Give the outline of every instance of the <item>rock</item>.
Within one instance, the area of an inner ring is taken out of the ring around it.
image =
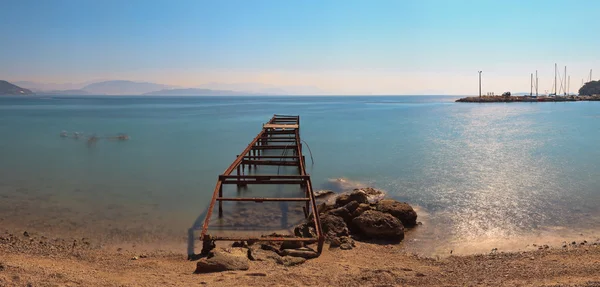
[[[368,210],[371,210],[371,206],[368,204],[361,203],[352,213],[352,216],[353,218],[359,216],[364,212]]]
[[[315,238],[317,237],[316,230],[314,227],[314,223],[311,219],[311,221],[305,222],[299,225],[294,228],[294,232],[295,236],[299,237],[308,238]]]
[[[419,277],[425,277],[426,275],[422,273],[418,272],[414,274],[416,275],[414,276]]]
[[[409,204],[390,199],[385,199],[378,202],[376,206],[377,210],[385,213],[389,213],[400,220],[404,226],[408,227],[412,227],[416,225],[417,214]]]
[[[276,252],[269,250],[260,249],[256,248],[249,248],[247,251],[247,256],[250,260],[255,261],[275,261],[279,256]]]
[[[24,237],[29,237],[29,235],[27,231],[24,231],[23,234]]]
[[[362,188],[357,190],[363,191],[366,194],[369,201],[369,202],[374,203],[375,203],[384,198],[385,197],[385,193],[383,191],[375,189],[371,187],[365,187],[367,188]]]
[[[346,207],[348,206],[354,210],[355,210],[358,205],[357,201],[353,201],[344,206],[334,209],[331,210],[326,213],[334,215],[341,218],[342,218],[347,225],[350,224],[353,218],[352,215],[352,211],[351,211]]]
[[[353,249],[354,245],[347,243],[343,243],[340,245],[340,249],[343,250],[349,250]]]
[[[328,238],[331,238],[343,236],[349,236],[349,231],[345,222],[342,218],[334,215],[329,214],[321,215],[320,219],[323,232]]]
[[[204,273],[217,272],[239,270],[249,270],[248,258],[244,256],[233,255],[223,251],[213,250],[209,255],[209,257],[200,259],[197,263],[197,267],[194,273]]]
[[[5,266],[3,262],[0,262],[0,271],[4,271],[6,267]]]
[[[245,241],[235,241],[234,243],[233,241],[232,247],[247,247],[247,245]]]
[[[145,254],[142,254],[138,257],[141,258],[146,258],[149,257]]]
[[[303,263],[307,260],[306,259],[301,257],[284,256],[282,257],[278,257],[276,260],[277,263],[288,267],[298,265]]]
[[[318,214],[322,214],[325,213],[330,210],[335,208],[336,206],[332,204],[329,204],[325,202],[323,203],[322,203],[317,206]]]
[[[280,249],[280,250],[289,249],[295,249],[304,247],[304,243],[300,241],[284,241],[281,246]]]
[[[301,249],[286,249],[281,252],[281,255],[283,256],[302,257],[300,258],[310,259],[318,257],[319,255],[317,252],[311,249],[307,248],[303,248]]]
[[[264,277],[268,275],[265,273],[259,272],[256,272],[252,273],[247,273],[244,275],[249,276],[257,276]]]
[[[250,248],[252,249],[248,249],[247,254],[248,258],[253,261],[267,261],[274,260],[280,256],[275,252],[270,250],[258,249],[254,249]]]
[[[334,194],[335,193],[331,190],[319,190],[314,192],[315,197],[318,198],[329,196]]]
[[[335,239],[331,240],[330,247],[338,247],[343,250],[349,250],[355,247],[355,243],[353,239],[348,236],[344,236],[340,237],[336,237]]]
[[[132,260],[138,260],[138,258],[139,257],[135,256],[130,259]]]
[[[369,203],[368,197],[366,193],[356,188],[353,192],[339,195],[336,199],[336,206],[340,207],[345,205],[353,201],[355,201],[360,204],[361,203]]]
[[[381,239],[402,240],[404,237],[404,227],[399,219],[389,214],[373,210],[368,210],[359,216],[353,219],[353,224],[357,227],[361,234],[374,239]]]

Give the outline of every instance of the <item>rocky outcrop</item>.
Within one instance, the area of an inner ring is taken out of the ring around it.
[[[399,241],[403,239],[405,227],[412,227],[417,225],[417,214],[409,204],[390,199],[382,199],[385,193],[379,190],[371,188],[361,188],[340,195],[334,200],[335,204],[323,203],[317,207],[324,235],[331,247],[338,247],[342,249],[351,249],[356,245],[353,238],[388,240]],[[315,233],[314,224],[310,216],[309,220],[295,227],[295,236],[308,237],[314,237]]]
[[[404,237],[404,227],[399,219],[390,214],[372,210],[368,210],[352,220],[353,224],[359,230],[360,234],[368,238],[390,240],[396,240],[401,241]]]
[[[417,214],[411,206],[405,202],[401,202],[394,200],[389,199],[385,199],[380,201],[376,205],[376,210],[384,213],[388,213],[400,220],[405,227],[414,227],[417,223]]]

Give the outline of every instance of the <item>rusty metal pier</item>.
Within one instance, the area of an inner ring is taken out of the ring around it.
[[[310,177],[305,171],[305,158],[302,152],[302,142],[300,136],[300,116],[274,115],[262,128],[260,132],[224,172],[218,178],[208,210],[205,218],[200,237],[203,242],[202,254],[208,252],[214,245],[214,241],[294,241],[318,244],[318,253],[321,253],[324,240],[319,217],[310,215],[317,213],[317,207]],[[258,237],[236,236],[217,236],[209,234],[209,226],[214,208],[218,202],[218,214],[219,218],[223,217],[223,205],[224,201],[253,202],[260,204],[264,202],[304,202],[303,210],[305,219],[311,217],[315,224],[316,237],[276,237],[264,235]],[[250,185],[299,185],[304,192],[304,197],[223,197],[223,185],[235,185],[240,188]],[[260,166],[288,166],[297,167],[297,174],[291,175],[267,174],[259,174],[246,175],[245,170],[256,169]],[[281,155],[265,155],[266,151],[279,150],[283,151]]]

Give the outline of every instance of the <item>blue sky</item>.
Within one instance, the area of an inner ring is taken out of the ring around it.
[[[275,1],[200,1],[125,1],[99,0],[47,1],[5,0],[2,4],[0,56],[0,79],[48,82],[82,82],[97,79],[123,79],[189,86],[212,82],[313,86],[336,93],[363,94],[477,94],[477,70],[483,70],[484,91],[529,91],[529,73],[539,70],[541,92],[552,86],[554,62],[568,66],[572,89],[577,89],[592,68],[600,75],[600,57],[597,52],[600,42],[598,37],[600,1],[592,0],[469,1],[463,0],[375,1]]]

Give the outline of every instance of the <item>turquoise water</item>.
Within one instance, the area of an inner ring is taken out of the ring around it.
[[[301,115],[301,134],[313,153],[314,165],[307,156],[308,170],[316,188],[340,188],[332,179],[344,178],[347,187],[367,185],[386,190],[391,196],[418,206],[423,226],[411,236],[414,241],[442,241],[450,243],[478,242],[493,239],[516,239],[534,234],[592,230],[600,226],[600,102],[481,104],[454,103],[455,97],[68,97],[26,98],[0,97],[0,224],[53,232],[92,233],[116,239],[144,240],[185,239],[188,230],[206,208],[217,178],[274,113]],[[59,137],[62,130],[104,136],[126,133],[132,138],[123,142],[102,139],[90,146],[83,140]]]

